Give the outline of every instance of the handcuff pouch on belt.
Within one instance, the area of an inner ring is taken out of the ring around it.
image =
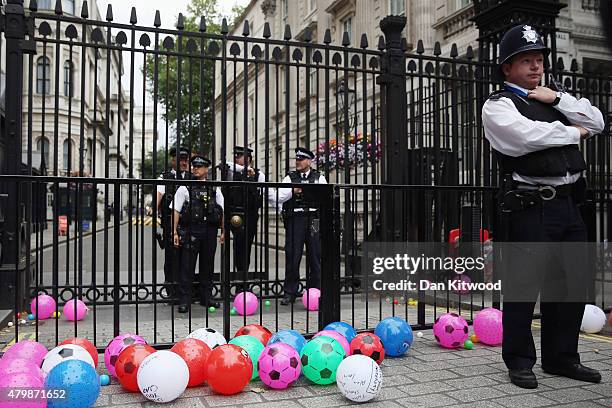
[[[501,210],[512,212],[524,210],[537,205],[541,204],[544,199],[539,190],[528,191],[530,190],[511,190],[504,193],[502,198],[501,205]]]

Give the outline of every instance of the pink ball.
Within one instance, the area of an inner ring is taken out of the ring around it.
[[[89,309],[82,300],[76,299],[76,316],[75,313],[75,303],[74,305],[75,300],[71,298],[64,306],[63,311],[63,315],[70,321],[78,321],[83,319],[87,314]]]
[[[15,373],[13,374],[0,376],[0,389],[29,388],[44,388],[44,381],[41,379],[26,373]],[[18,402],[0,402],[0,408],[12,408],[16,407],[23,408],[43,408],[47,407],[46,400],[22,400]]]
[[[16,343],[7,350],[4,354],[3,359],[21,358],[24,359],[29,360],[37,366],[41,366],[44,358],[48,351],[46,347],[40,343],[29,340],[23,340]]]
[[[0,376],[3,376],[20,373],[23,373],[39,378],[41,381],[44,380],[44,376],[43,372],[40,367],[30,360],[22,358],[5,358],[0,359]]]
[[[50,318],[56,309],[56,303],[54,299],[50,296],[46,294],[40,294],[32,300],[30,305],[31,313],[35,315],[40,320],[42,320]]]
[[[434,336],[441,346],[447,348],[458,348],[463,346],[468,337],[469,329],[466,320],[461,316],[455,313],[446,313],[436,319],[433,328]]]
[[[478,313],[475,317],[473,323],[474,332],[479,340],[481,342],[488,345],[495,346],[502,344],[503,334],[502,313],[500,310],[493,308],[485,308]]]
[[[341,334],[336,331],[332,330],[322,330],[315,334],[313,337],[324,336],[330,337],[336,340],[341,344],[344,349],[346,356],[350,356],[350,346],[346,338]]]
[[[310,311],[317,311],[319,306],[319,300],[321,292],[318,288],[308,288],[304,293],[302,297],[302,302],[304,306]]]
[[[263,383],[274,389],[285,389],[291,386],[299,377],[301,373],[301,363],[299,353],[292,347],[287,344],[278,342],[271,344],[265,347],[259,357],[257,366],[259,375]]]
[[[454,281],[458,281],[459,285],[461,282],[470,283],[472,282],[470,277],[464,274],[457,274],[453,280]],[[470,290],[466,288],[467,289],[460,289],[462,288],[454,290],[452,292],[457,294],[466,295],[470,293]]]
[[[134,344],[147,344],[143,338],[135,334],[124,333],[111,340],[107,346],[104,355],[105,365],[110,375],[116,378],[115,364],[119,356],[124,349]]]
[[[238,314],[243,315],[250,315],[254,314],[257,309],[258,305],[258,299],[256,295],[251,292],[240,292],[235,296],[233,304]]]

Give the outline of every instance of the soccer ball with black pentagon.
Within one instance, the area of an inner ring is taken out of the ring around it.
[[[283,343],[275,343],[265,347],[260,355],[257,363],[259,376],[264,383],[270,387],[276,389],[285,389],[291,386],[298,379],[301,372],[301,365],[299,355],[295,349],[288,345]]]
[[[375,360],[379,365],[384,360],[385,354],[385,350],[380,338],[373,333],[365,332],[357,335],[350,343],[350,349],[351,355],[357,355],[359,354],[367,356]]]
[[[334,383],[336,379],[336,371],[339,365],[345,357],[345,352],[342,346],[337,340],[324,336],[320,336],[314,338],[307,343],[302,350],[301,354],[302,372],[309,380],[317,384],[324,385]]]
[[[455,313],[446,313],[436,319],[433,328],[434,336],[439,344],[443,347],[448,348],[459,348],[463,346],[469,335],[469,329],[466,320],[461,316]]]
[[[223,335],[217,331],[211,328],[200,328],[190,333],[186,338],[194,338],[202,341],[208,345],[211,350],[223,344],[227,344],[227,342]]]
[[[95,368],[93,359],[87,350],[81,346],[70,344],[60,345],[47,352],[43,360],[41,368],[46,376],[55,366],[64,361],[69,360],[81,360],[86,362]]]

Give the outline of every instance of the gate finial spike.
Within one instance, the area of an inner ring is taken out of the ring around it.
[[[474,58],[474,52],[472,46],[468,46],[466,52],[466,57],[469,61],[470,60]]]
[[[179,30],[183,30],[184,28],[184,18],[182,13],[179,13],[176,28]]]
[[[155,14],[154,21],[154,26],[156,27],[160,27],[161,25],[160,11],[158,10],[157,9]]]
[[[201,16],[199,26],[199,31],[202,32],[206,32],[207,28],[206,25],[206,21],[204,16]]]
[[[377,46],[378,50],[382,51],[383,50],[386,48],[386,44],[383,36],[381,34],[378,39],[378,44]]]
[[[436,40],[434,47],[434,51],[433,51],[435,56],[437,56],[441,55],[441,46],[439,42],[437,41]]]
[[[266,38],[270,38],[271,36],[271,31],[270,26],[268,22],[267,21],[264,25],[263,33],[263,37]]]
[[[134,7],[132,7],[131,10],[130,20],[130,24],[135,25],[137,22],[136,8]]]
[[[222,22],[221,27],[220,33],[223,35],[227,35],[229,32],[229,30],[227,20],[226,18],[223,18]]]
[[[38,9],[37,0],[30,0],[29,6],[29,10],[33,12],[36,12]]]
[[[284,36],[284,40],[290,40],[292,38],[291,29],[289,25],[287,23],[285,26]]]
[[[423,54],[425,52],[424,47],[423,41],[422,40],[418,40],[417,47],[417,53],[419,54]]]
[[[86,0],[84,0],[82,4],[81,17],[81,18],[86,19],[88,19],[89,15],[88,12],[88,1]]]
[[[565,69],[564,62],[562,57],[558,57],[557,62],[557,68],[558,70],[563,71]]]
[[[245,19],[243,27],[243,30],[242,35],[246,37],[250,35],[250,29],[248,20]]]
[[[364,33],[363,33],[360,40],[360,48],[364,49],[368,48],[369,44],[368,43],[367,35]]]
[[[452,58],[456,58],[458,55],[458,49],[456,43],[453,43],[451,46],[450,57]]]
[[[308,43],[312,41],[312,31],[310,27],[306,27],[304,31],[304,38],[303,36],[304,41]]]
[[[331,36],[331,32],[329,28],[325,30],[324,39],[324,43],[326,44],[330,44],[332,41]]]
[[[346,47],[348,47],[350,44],[350,40],[348,32],[345,31],[343,34],[342,45]]]
[[[62,7],[62,1],[60,0],[56,0],[55,7],[54,11],[56,15],[61,15],[63,14]]]
[[[113,21],[113,15],[112,8],[112,4],[109,3],[107,7],[106,20],[110,22]]]

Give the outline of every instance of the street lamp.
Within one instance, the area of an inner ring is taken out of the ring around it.
[[[339,109],[339,123],[343,123],[344,119],[345,111],[348,112],[349,122],[349,129],[352,128],[351,121],[352,121],[351,108],[355,101],[355,97],[356,91],[352,89],[346,84],[344,80],[341,80],[336,89],[336,93],[335,94]]]

